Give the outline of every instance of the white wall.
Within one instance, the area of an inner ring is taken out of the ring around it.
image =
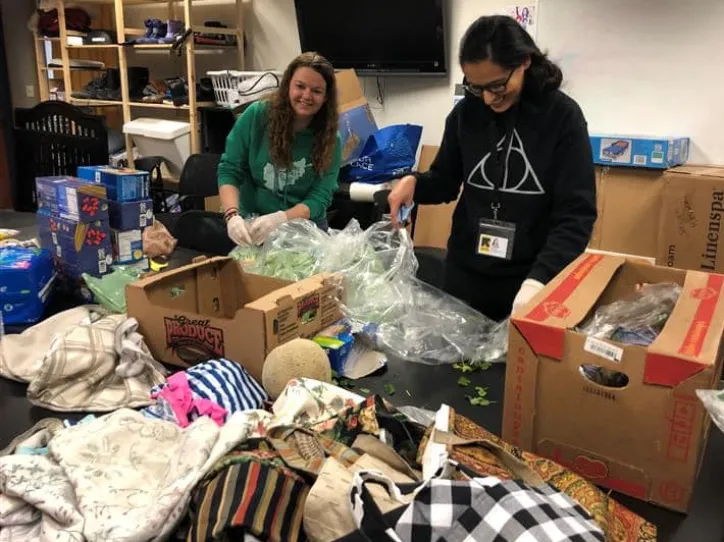
[[[724,15],[724,0],[697,0],[687,3],[676,0],[578,0],[540,0],[539,41],[561,65],[567,80],[566,90],[581,104],[592,131],[626,134],[683,135],[693,138],[690,162],[724,164],[724,43],[721,32]]]
[[[590,131],[658,135],[689,135],[693,144],[691,162],[724,164],[724,56],[724,44],[719,36],[724,14],[724,0],[697,0],[689,4],[676,0],[539,0],[538,41],[564,69],[565,89],[579,101],[588,120]],[[404,122],[419,123],[424,126],[423,143],[438,144],[443,130],[445,117],[451,107],[454,85],[463,78],[456,60],[460,37],[469,24],[480,15],[489,14],[516,3],[511,0],[448,0],[448,56],[451,69],[448,79],[418,77],[382,79],[386,88],[385,107],[377,107],[375,79],[364,81],[379,126]],[[249,58],[256,68],[281,68],[300,51],[293,0],[255,0],[248,6],[247,27],[252,45]]]

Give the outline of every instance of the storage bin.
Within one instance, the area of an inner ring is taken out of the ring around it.
[[[164,158],[171,176],[180,177],[183,166],[190,153],[190,124],[186,122],[149,118],[140,118],[123,124],[123,133],[130,134],[141,156],[160,156]]]

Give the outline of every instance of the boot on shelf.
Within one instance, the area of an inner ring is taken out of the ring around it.
[[[136,39],[134,43],[139,44],[158,44],[162,38],[166,37],[167,31],[167,27],[165,23],[159,19],[147,19],[145,23],[147,31],[143,37]]]
[[[120,74],[118,68],[107,68],[103,75],[90,81],[83,89],[85,90],[73,92],[71,96],[78,99],[89,99],[102,100],[109,99],[107,96],[111,93],[117,91],[120,93]]]
[[[172,44],[176,42],[179,37],[183,34],[185,30],[183,21],[177,20],[168,20],[167,25],[167,31],[166,35],[158,40],[160,44]]]

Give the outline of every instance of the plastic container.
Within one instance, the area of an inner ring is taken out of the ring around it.
[[[222,70],[220,71],[208,71],[207,74],[211,79],[214,91],[216,103],[220,106],[233,108],[259,99],[278,88],[281,78],[281,74],[277,72]]]
[[[131,135],[136,146],[141,156],[160,156],[164,158],[169,171],[173,176],[180,177],[183,166],[190,154],[190,124],[186,122],[149,118],[138,118],[123,125],[123,132]]]

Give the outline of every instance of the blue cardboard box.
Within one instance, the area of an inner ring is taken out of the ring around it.
[[[145,199],[140,201],[128,202],[123,202],[109,201],[109,223],[112,228],[123,231],[127,230],[140,229],[150,226],[153,221],[154,216],[153,211],[153,203],[151,199]]]
[[[101,184],[107,188],[108,199],[120,202],[126,202],[149,198],[149,176],[148,172],[126,168],[122,168],[118,169],[107,166],[79,166],[77,172],[78,177],[90,181]]]
[[[73,220],[81,222],[88,222],[108,219],[108,205],[106,200],[107,192],[104,186],[67,176],[36,177],[36,191],[39,209]]]
[[[100,221],[90,222],[79,222],[43,212],[39,212],[37,216],[41,246],[49,250],[60,266],[69,266],[75,269],[79,274],[84,272],[98,276],[108,273],[113,260],[112,254],[111,231],[107,222]]]
[[[142,232],[139,228],[134,230],[120,231],[113,230],[112,242],[113,248],[114,262],[121,264],[134,263],[143,260],[144,256],[143,249]]]
[[[661,169],[665,169],[684,164],[688,158],[690,141],[688,137],[657,137],[635,136],[597,135],[590,135],[594,163],[602,165],[615,166],[628,166]]]
[[[56,277],[51,256],[48,251],[36,248],[14,247],[0,248],[0,317],[0,322],[11,325],[35,323],[42,317],[49,297],[54,285]]]
[[[329,359],[332,370],[341,375],[344,371],[344,365],[352,350],[354,343],[354,338],[351,331],[351,328],[346,321],[342,321],[323,330],[313,338],[313,341],[323,348]]]

